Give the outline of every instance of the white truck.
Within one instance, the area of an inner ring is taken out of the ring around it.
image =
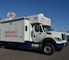
[[[0,46],[7,46],[12,47],[10,46],[15,47],[16,47],[24,49],[31,49],[29,50],[34,49],[38,49],[42,51],[44,53],[48,55],[49,55],[53,54],[55,50],[61,50],[65,45],[66,47],[67,42],[65,33],[60,32],[56,31],[52,31],[51,26],[51,19],[48,18],[43,15],[45,14],[40,13],[40,14],[29,16],[24,17],[20,18],[13,18],[2,20],[0,20]]]

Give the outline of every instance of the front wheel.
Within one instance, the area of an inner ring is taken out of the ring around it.
[[[44,44],[42,49],[44,53],[44,54],[51,55],[54,53],[55,49],[54,45],[50,43],[45,43],[47,44]]]

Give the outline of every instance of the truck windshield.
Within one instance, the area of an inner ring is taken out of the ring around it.
[[[51,31],[54,30],[50,27],[52,26],[43,26],[43,28],[45,32],[47,31]]]

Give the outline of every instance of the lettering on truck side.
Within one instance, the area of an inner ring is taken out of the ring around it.
[[[3,36],[8,37],[18,37],[18,31],[5,31],[5,35]]]
[[[45,20],[45,18],[41,18],[40,22],[45,25],[50,25],[50,24],[49,20]]]

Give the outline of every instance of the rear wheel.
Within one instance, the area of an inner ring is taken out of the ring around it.
[[[45,43],[47,44],[44,44],[42,49],[44,53],[45,54],[50,55],[54,53],[55,49],[54,45],[50,43]]]

